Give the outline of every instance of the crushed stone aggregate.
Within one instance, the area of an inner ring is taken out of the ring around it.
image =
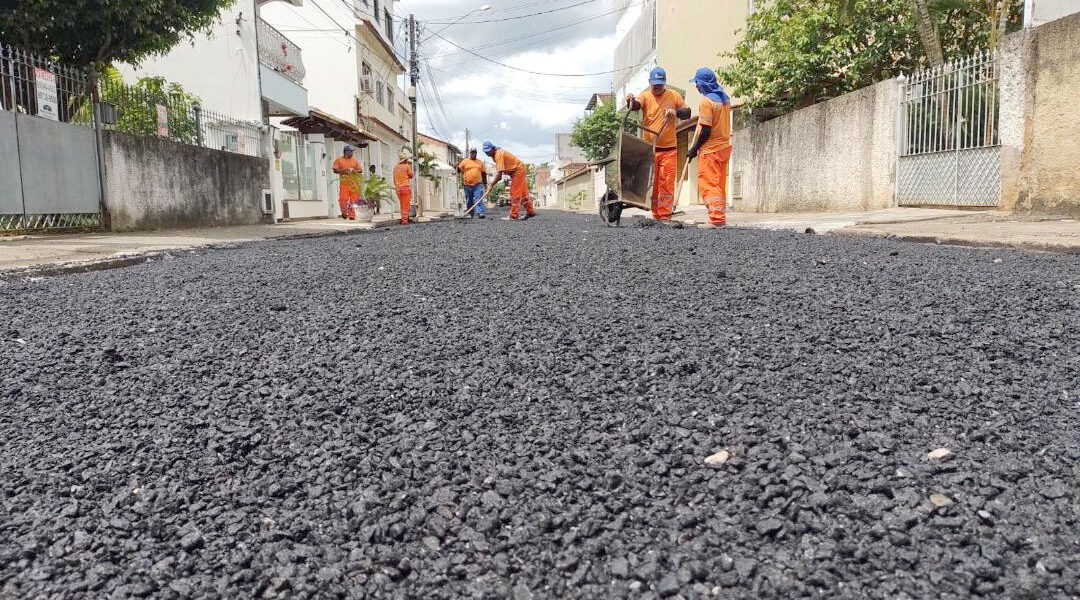
[[[1077,598],[1080,589],[1080,257],[736,229],[604,228],[597,218],[544,211],[528,222],[447,222],[320,239],[276,241],[171,255],[122,269],[38,279],[5,280],[0,287],[0,374],[0,598],[783,598]],[[946,460],[927,455],[948,448]]]

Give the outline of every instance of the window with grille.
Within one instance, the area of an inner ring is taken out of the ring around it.
[[[391,85],[387,85],[386,93],[387,99],[387,106],[392,114],[395,108],[395,95]]]
[[[384,96],[383,89],[384,85],[381,80],[377,80],[375,86],[376,84],[376,100],[380,105],[384,105]]]
[[[392,16],[389,10],[384,10],[384,22],[385,32],[388,39],[392,46],[394,40],[393,21]]]

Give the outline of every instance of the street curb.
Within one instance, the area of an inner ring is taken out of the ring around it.
[[[914,243],[961,247],[980,249],[1003,249],[1073,255],[1080,255],[1080,246],[1068,244],[1058,244],[1051,242],[1018,242],[978,241],[965,238],[946,236],[932,236],[912,234],[900,234],[848,229],[837,229],[826,234],[841,237],[886,239]]]
[[[49,277],[122,268],[153,260],[178,252],[202,250],[217,250],[234,248],[247,244],[283,240],[297,240],[360,234],[399,225],[397,220],[374,222],[371,227],[342,230],[328,230],[231,241],[223,241],[203,245],[139,251],[98,259],[45,264],[9,269],[0,269],[0,280],[14,280],[31,277]],[[425,217],[425,221],[414,221],[416,225],[439,222],[452,219],[452,214],[435,217]]]

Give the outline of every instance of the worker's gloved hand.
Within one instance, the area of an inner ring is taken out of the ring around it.
[[[698,150],[697,149],[693,149],[688,152],[687,156],[687,160],[692,160],[696,158],[698,154]]]
[[[628,94],[625,98],[625,103],[627,107],[627,108],[631,108],[635,102],[635,98],[633,94]]]

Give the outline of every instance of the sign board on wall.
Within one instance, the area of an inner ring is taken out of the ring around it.
[[[156,104],[157,122],[157,133],[159,136],[166,137],[169,135],[167,109],[164,105]]]
[[[34,67],[37,108],[37,115],[55,121],[59,121],[58,104],[58,99],[55,74],[46,69]]]

